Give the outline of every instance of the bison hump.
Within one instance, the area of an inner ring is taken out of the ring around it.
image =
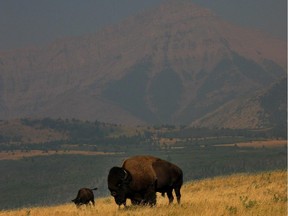
[[[122,167],[129,172],[132,178],[132,180],[129,187],[135,191],[140,191],[144,189],[153,185],[157,179],[156,174],[152,166],[152,164],[155,160],[157,158],[150,156],[135,156],[133,157],[128,159],[124,161]]]

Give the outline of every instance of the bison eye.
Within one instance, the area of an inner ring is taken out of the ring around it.
[[[112,191],[111,194],[114,198],[116,195],[117,195],[115,191]]]

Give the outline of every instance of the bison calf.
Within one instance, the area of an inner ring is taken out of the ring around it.
[[[84,204],[88,205],[90,201],[91,201],[93,205],[95,205],[94,198],[93,190],[97,190],[99,188],[88,189],[90,188],[81,188],[78,192],[77,197],[71,201],[74,202],[77,207],[78,207]]]

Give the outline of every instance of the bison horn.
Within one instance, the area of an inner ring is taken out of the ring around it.
[[[125,175],[124,177],[125,181],[128,177],[128,174],[126,170],[124,168],[123,170]]]

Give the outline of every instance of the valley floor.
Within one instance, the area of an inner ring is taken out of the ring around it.
[[[25,208],[17,210],[5,211],[0,211],[0,216],[67,216],[91,216],[89,215],[121,216],[160,215],[158,216],[190,215],[201,216],[240,215],[283,216],[287,215],[287,171],[272,171],[270,172],[264,172],[256,174],[237,174],[229,176],[219,177],[191,182],[186,184],[182,188],[182,196],[181,205],[174,204],[169,206],[167,197],[163,198],[158,194],[156,207],[140,207],[130,206],[125,209],[122,207],[120,210],[111,197],[96,199],[95,207],[88,207],[84,206],[78,209],[72,203],[68,204],[50,207],[44,207]]]

